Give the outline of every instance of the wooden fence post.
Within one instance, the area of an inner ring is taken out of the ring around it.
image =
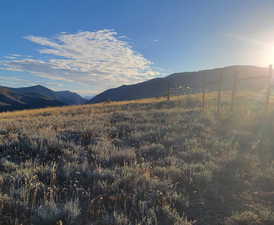
[[[205,76],[203,76],[202,83],[202,110],[204,113],[205,109],[205,105],[206,97],[206,93],[205,89],[206,83]]]
[[[223,75],[221,72],[219,79],[219,87],[218,91],[217,104],[217,113],[220,113],[221,101],[222,87],[223,79]]]
[[[272,65],[269,65],[268,77],[267,82],[266,98],[265,108],[265,112],[267,112],[268,111],[270,98],[272,85]]]
[[[235,99],[236,95],[237,89],[238,76],[237,71],[235,75],[234,74],[233,85],[231,99],[231,112],[235,111],[234,110]]]
[[[168,79],[168,84],[167,97],[167,101],[170,101],[170,81]]]

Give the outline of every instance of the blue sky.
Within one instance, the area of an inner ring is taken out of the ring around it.
[[[95,94],[108,88],[134,83],[160,76],[164,76],[174,72],[190,71],[239,64],[265,66],[274,62],[274,1],[270,0],[143,0],[41,0],[29,0],[25,1],[13,0],[1,0],[0,5],[0,85],[16,87],[40,84],[44,85],[55,90],[72,90],[84,95]]]

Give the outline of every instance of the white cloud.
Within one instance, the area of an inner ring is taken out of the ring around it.
[[[49,57],[31,58],[29,56],[23,57],[20,55],[13,54],[11,58],[0,61],[0,69],[25,72],[29,72],[38,76],[54,80],[61,80],[91,85],[93,89],[101,90],[123,84],[129,84],[138,82],[155,77],[158,73],[151,68],[152,62],[146,59],[144,56],[133,50],[132,46],[129,45],[122,36],[118,36],[117,32],[110,30],[101,30],[94,32],[81,32],[73,34],[63,33],[54,38],[50,38],[33,36],[28,36],[24,38],[43,47],[39,51],[41,55],[46,55]]]

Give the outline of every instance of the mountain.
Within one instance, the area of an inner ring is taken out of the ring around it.
[[[0,87],[0,111],[8,111],[26,109],[40,108],[54,106],[74,105],[79,104],[85,103],[86,100],[77,94],[72,92],[66,91],[56,92],[49,89],[38,84],[37,86],[18,88]]]
[[[61,106],[65,105],[65,104],[53,98],[42,95],[38,93],[27,93],[29,92],[23,93],[17,92],[17,91],[11,88],[1,87],[0,90],[0,111],[5,111],[20,110],[25,109],[40,108],[52,106]]]
[[[217,82],[220,80],[220,76],[222,73],[223,81],[223,88],[227,90],[232,88],[235,74],[237,74],[240,79],[257,76],[267,76],[268,72],[268,69],[254,66],[230,66],[228,67],[192,72],[175,73],[163,78],[158,78],[131,85],[124,85],[120,87],[107,90],[99,94],[89,101],[88,103],[97,103],[107,101],[116,101],[131,100],[164,96],[166,96],[169,89],[172,95],[177,95],[185,93],[197,93],[202,91],[203,87],[209,91],[217,90],[218,86]],[[257,88],[263,88],[266,84],[266,79],[252,79],[252,80],[239,81],[238,88],[242,89]]]
[[[57,91],[59,92],[55,92],[55,95],[58,100],[63,102],[69,105],[77,105],[84,104],[87,100],[82,97],[79,95],[73,92],[67,91]]]
[[[22,88],[13,88],[13,90],[17,92],[26,94],[27,93],[37,93],[47,97],[56,98],[56,100],[60,101],[67,105],[75,105],[82,104],[86,102],[86,100],[79,95],[73,92],[67,91],[53,91],[43,86],[39,85],[35,86]]]
[[[27,87],[19,88],[10,88],[17,93],[22,94],[28,94],[32,93],[35,94],[39,94],[45,96],[54,98],[55,96],[55,92],[45,87],[40,85],[36,85],[36,86]]]
[[[95,97],[95,95],[87,95],[82,97],[88,101]]]

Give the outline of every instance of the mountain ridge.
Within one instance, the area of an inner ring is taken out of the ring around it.
[[[106,101],[118,101],[135,100],[145,98],[161,97],[167,95],[168,90],[169,88],[173,90],[173,95],[177,95],[187,93],[199,93],[204,88],[210,91],[217,90],[218,86],[212,84],[218,82],[221,73],[223,76],[223,89],[232,89],[233,78],[236,73],[242,78],[246,78],[250,76],[260,76],[258,75],[266,76],[268,73],[268,69],[261,67],[245,65],[234,65],[225,67],[202,70],[191,72],[174,73],[168,76],[160,78],[156,78],[135,84],[129,85],[123,85],[119,87],[109,89],[97,95],[88,102],[89,104],[98,103]],[[260,88],[264,86],[264,81],[251,80],[240,83],[240,88]],[[203,85],[204,78],[206,81],[206,85]]]
[[[0,86],[0,111],[9,111],[26,109],[41,108],[55,106],[75,105],[82,104],[87,101],[79,95],[73,92],[67,91],[54,91],[48,88],[41,85],[36,85],[34,86],[18,88],[12,88],[8,87]]]

